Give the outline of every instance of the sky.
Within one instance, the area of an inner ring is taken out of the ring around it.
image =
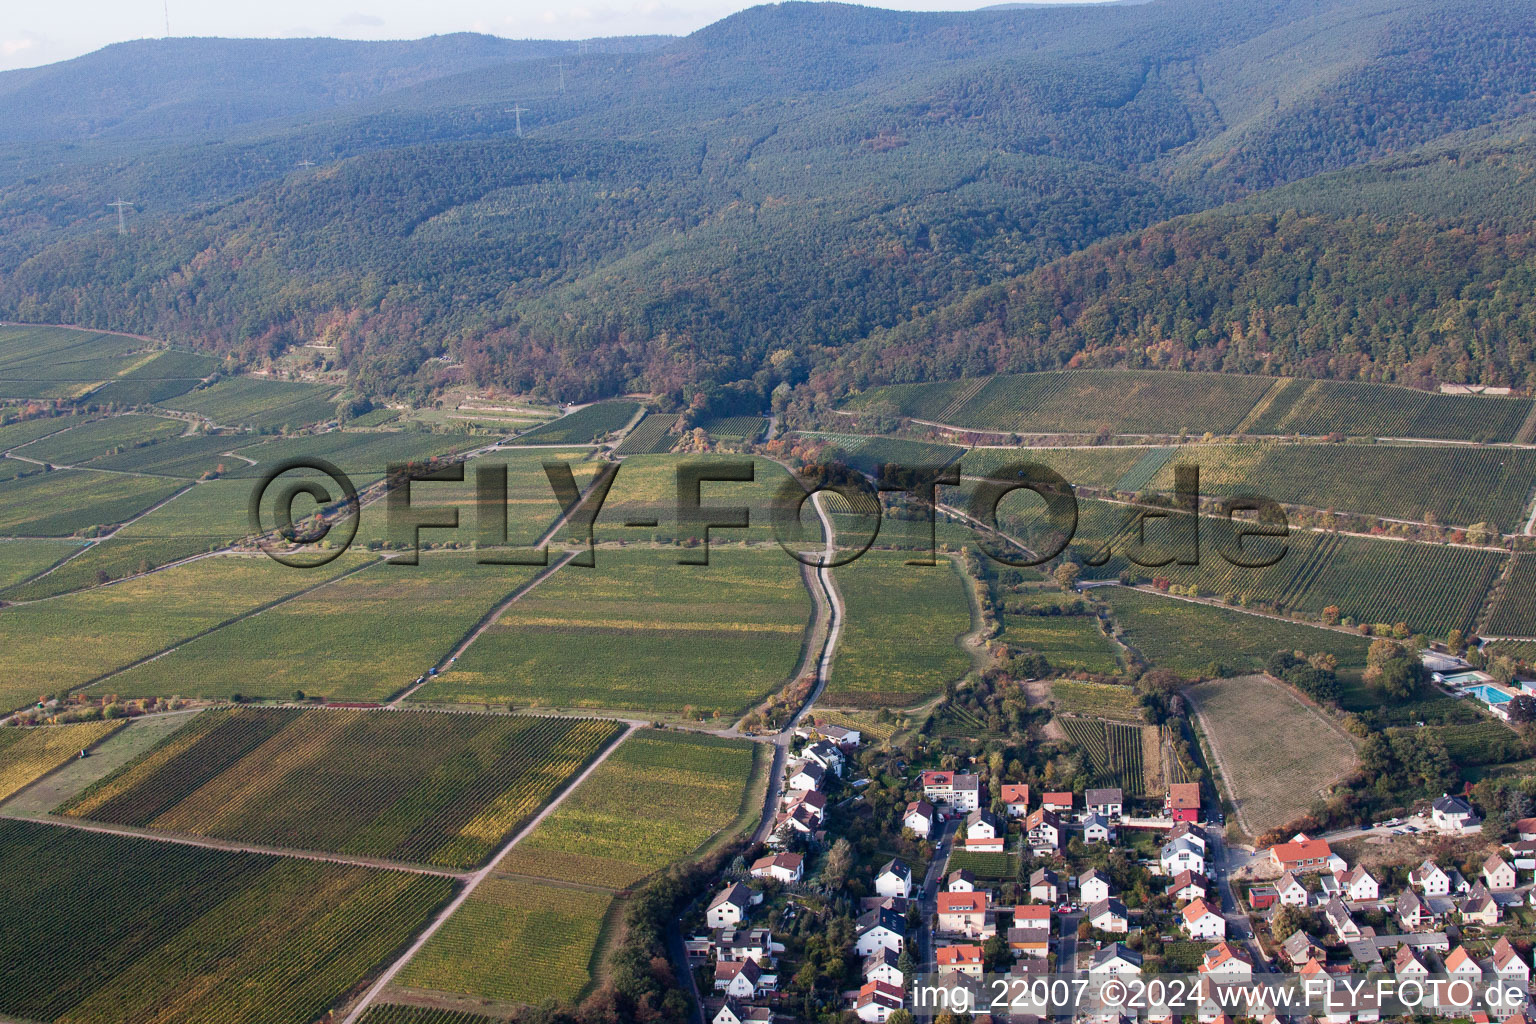
[[[167,8],[172,36],[280,37],[329,36],[358,39],[402,39],[459,31],[473,31],[513,38],[571,39],[634,34],[685,34],[753,4],[748,0],[434,0],[262,0],[254,3],[213,0],[0,0],[0,70],[35,66],[79,56],[113,42],[165,35]],[[1000,0],[880,0],[878,6],[908,10],[969,9],[992,5]]]

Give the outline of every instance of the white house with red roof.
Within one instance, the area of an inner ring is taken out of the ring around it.
[[[804,859],[802,855],[793,853],[779,853],[761,858],[751,864],[750,873],[753,877],[770,879],[785,883],[797,883],[803,878]]]
[[[854,1013],[862,1021],[881,1024],[904,1005],[904,993],[902,988],[876,980],[869,980],[860,988],[854,1004]]]
[[[1506,937],[1501,936],[1494,946],[1492,953],[1492,965],[1495,972],[1506,981],[1529,981],[1531,968]]]
[[[1032,851],[1039,853],[1055,852],[1061,847],[1063,838],[1062,826],[1056,814],[1042,807],[1029,814],[1024,821],[1024,828],[1028,844]]]
[[[1341,859],[1335,856],[1326,840],[1311,838],[1299,832],[1291,841],[1271,847],[1268,852],[1272,864],[1278,871],[1296,874],[1326,872],[1330,873],[1347,867]]]
[[[1362,865],[1358,864],[1347,871],[1336,872],[1335,877],[1344,898],[1348,901],[1354,903],[1374,902],[1380,898],[1379,881]]]
[[[977,892],[943,892],[936,895],[937,933],[976,939],[989,938],[996,933],[996,926],[988,906],[986,894]]]
[[[716,963],[714,985],[715,991],[722,991],[729,997],[740,999],[751,999],[766,988],[763,984],[764,974],[754,960],[722,962]]]
[[[950,971],[955,971],[970,977],[981,977],[983,970],[983,950],[981,946],[972,944],[959,944],[938,947],[935,957],[938,970],[941,974]]]
[[[1180,925],[1192,939],[1208,941],[1224,939],[1226,929],[1226,920],[1203,898],[1199,898],[1186,905],[1180,912]]]
[[[1310,900],[1309,892],[1292,871],[1285,871],[1275,885],[1278,901],[1283,905],[1306,907]]]
[[[1253,964],[1249,956],[1225,940],[1205,952],[1198,972],[1223,982],[1251,979],[1253,972]]]
[[[1003,784],[1001,788],[1001,799],[1005,806],[1006,813],[1010,817],[1023,817],[1029,813],[1030,793],[1030,786],[1026,784]]]
[[[1446,972],[1454,979],[1476,982],[1482,979],[1482,968],[1464,945],[1459,945],[1445,957],[1444,964]]]
[[[1444,896],[1449,894],[1451,883],[1449,875],[1431,859],[1427,859],[1409,873],[1409,884],[1420,890],[1424,896]]]
[[[1493,893],[1510,892],[1516,888],[1517,880],[1514,868],[1496,853],[1489,856],[1482,866],[1481,876],[1488,889]]]
[[[1074,808],[1075,797],[1071,791],[1046,792],[1043,797],[1042,807],[1060,816],[1071,814]]]

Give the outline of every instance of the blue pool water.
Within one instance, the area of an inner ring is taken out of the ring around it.
[[[1507,693],[1487,684],[1478,684],[1467,688],[1468,692],[1490,705],[1506,703],[1513,698]]]

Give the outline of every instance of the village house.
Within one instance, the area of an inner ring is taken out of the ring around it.
[[[900,858],[893,858],[881,868],[875,879],[875,892],[882,896],[906,897],[910,895],[912,880],[912,871]]]
[[[1444,960],[1445,972],[1456,980],[1464,980],[1474,982],[1481,980],[1483,971],[1481,967],[1468,951],[1464,945],[1458,945]]]
[[[733,927],[743,921],[747,916],[751,906],[762,902],[762,895],[744,884],[738,882],[725,887],[714,899],[708,907],[706,913],[706,921],[711,929]]]
[[[1324,906],[1324,915],[1340,942],[1347,943],[1357,940],[1362,937],[1362,930],[1342,901],[1336,897],[1327,901]]]
[[[1306,931],[1297,930],[1280,944],[1280,951],[1286,961],[1294,967],[1300,967],[1310,960],[1323,958],[1326,954]]]
[[[1295,876],[1291,871],[1285,871],[1274,885],[1280,904],[1305,908],[1310,900],[1309,892],[1306,888]]]
[[[796,883],[802,880],[804,861],[803,855],[791,853],[779,853],[763,857],[753,862],[749,870],[753,877],[770,879],[788,884]]]
[[[1088,789],[1085,793],[1085,804],[1088,812],[1097,814],[1110,821],[1118,820],[1122,816],[1124,803],[1123,791],[1120,787]]]
[[[1492,854],[1483,864],[1481,875],[1483,882],[1492,893],[1513,892],[1517,884],[1515,869],[1497,854]]]
[[[1436,917],[1431,906],[1411,888],[1399,895],[1396,905],[1396,916],[1401,926],[1410,931],[1428,930],[1434,926]]]
[[[1098,900],[1089,907],[1086,913],[1087,919],[1092,927],[1102,932],[1126,934],[1129,930],[1129,921],[1125,904],[1117,898],[1110,897]]]
[[[787,784],[789,789],[806,791],[821,790],[826,773],[824,768],[813,761],[806,761],[797,766],[789,776]]]
[[[1202,827],[1198,824],[1190,822],[1178,822],[1165,834],[1165,841],[1170,841],[1186,837],[1204,853],[1208,848],[1208,839]]]
[[[827,771],[835,775],[841,776],[845,760],[843,753],[835,746],[824,740],[809,744],[802,752],[802,756],[808,760],[817,764]]]
[[[1506,937],[1501,936],[1494,946],[1492,953],[1492,965],[1496,973],[1505,981],[1528,981],[1530,976],[1530,967]]]
[[[1019,905],[1014,908],[1013,924],[1008,933],[1009,948],[1018,955],[1044,959],[1049,953],[1051,929],[1051,908],[1047,905]]]
[[[711,1019],[711,1024],[770,1024],[773,1020],[773,1012],[771,1008],[745,1005],[736,999],[728,997]]]
[[[1078,888],[1079,900],[1085,904],[1091,904],[1107,898],[1115,894],[1114,889],[1107,875],[1095,869],[1091,869],[1080,876],[1078,880]]]
[[[1205,952],[1198,972],[1224,982],[1246,980],[1251,979],[1253,972],[1253,963],[1248,954],[1224,940]]]
[[[862,976],[865,982],[876,981],[899,988],[905,987],[905,976],[898,965],[899,955],[889,949],[881,948],[864,959],[862,966]]]
[[[937,933],[976,939],[989,938],[996,933],[995,923],[988,909],[986,896],[981,893],[946,893],[937,894]]]
[[[1431,859],[1427,859],[1409,873],[1409,884],[1426,896],[1444,896],[1450,893],[1450,876]]]
[[[981,946],[970,944],[940,946],[936,952],[936,962],[939,972],[954,971],[970,977],[979,978],[983,971],[983,950]]]
[[[810,810],[803,805],[798,804],[793,807],[782,811],[776,816],[772,833],[780,840],[772,845],[780,847],[788,844],[787,836],[796,833],[803,835],[813,835],[818,831],[819,820],[815,818]]]
[[[1104,816],[1096,812],[1091,812],[1085,816],[1082,824],[1085,843],[1090,844],[1110,841],[1114,835],[1109,822]]]
[[[988,811],[979,809],[971,812],[967,817],[965,825],[965,850],[975,852],[1002,852],[1004,848],[1004,830],[1000,822]]]
[[[1416,950],[1411,947],[1405,945],[1398,948],[1393,963],[1393,974],[1399,978],[1404,978],[1416,976],[1421,977],[1429,975],[1429,969],[1423,962]]]
[[[1056,852],[1062,844],[1062,828],[1056,814],[1041,807],[1026,817],[1024,824],[1027,842],[1031,850],[1037,854]]]
[[[905,945],[905,922],[902,916],[889,909],[877,909],[866,912],[857,919],[855,950],[861,957],[868,957],[883,948],[900,955]]]
[[[927,799],[920,799],[907,804],[903,818],[903,827],[910,830],[920,838],[929,838],[935,819],[935,808]]]
[[[1038,868],[1029,876],[1030,899],[1053,904],[1058,898],[1060,890],[1060,880],[1054,872],[1047,868]]]
[[[1199,783],[1175,783],[1170,785],[1164,801],[1164,815],[1170,817],[1176,822],[1198,822],[1201,817],[1201,796]]]
[[[1226,923],[1224,917],[1202,898],[1194,900],[1180,911],[1181,925],[1192,939],[1208,941],[1218,940],[1225,937]]]
[[[1185,870],[1176,875],[1165,892],[1171,898],[1176,902],[1183,902],[1208,896],[1209,890],[1209,881],[1204,875],[1193,871]]]
[[[1023,817],[1029,813],[1030,787],[1026,784],[1002,784],[1000,795],[1008,817]]]
[[[1536,841],[1536,817],[1528,817],[1517,820],[1513,826],[1521,841],[1529,842]]]
[[[1360,903],[1373,902],[1379,899],[1379,881],[1362,865],[1357,865],[1347,871],[1337,872],[1334,876],[1345,900],[1351,903]]]
[[[1042,807],[1061,817],[1068,817],[1073,813],[1075,798],[1072,792],[1064,791],[1062,792],[1046,792],[1043,797]]]
[[[1452,796],[1447,794],[1435,800],[1431,807],[1431,823],[1439,831],[1454,834],[1479,830],[1481,823],[1470,804],[1460,797]]]
[[[1326,840],[1310,838],[1299,832],[1291,841],[1271,847],[1269,851],[1271,862],[1277,870],[1294,874],[1332,872],[1345,866],[1342,861],[1334,856]]]
[[[946,878],[945,885],[946,892],[971,893],[976,891],[975,876],[969,869],[956,869]]]
[[[1184,871],[1189,871],[1204,874],[1206,866],[1204,848],[1192,837],[1188,835],[1169,840],[1162,845],[1159,855],[1160,874],[1174,876]]]
[[[881,1024],[904,1005],[904,993],[903,988],[875,980],[868,981],[860,988],[854,1004],[854,1013],[862,1021]]]
[[[974,774],[932,770],[923,772],[921,778],[924,797],[936,806],[951,812],[969,812],[980,808],[980,777]]]
[[[1498,924],[1502,916],[1502,909],[1485,884],[1479,882],[1461,902],[1458,908],[1463,923],[1474,923],[1490,927]]]
[[[1115,942],[1096,950],[1091,957],[1089,972],[1090,978],[1096,979],[1139,974],[1142,967],[1142,956],[1119,943]]]
[[[716,964],[714,985],[715,991],[723,991],[727,996],[741,1000],[754,999],[760,991],[771,991],[776,983],[774,976],[765,974],[754,960],[720,962]]]

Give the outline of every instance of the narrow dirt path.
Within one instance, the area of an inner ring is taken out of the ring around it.
[[[558,795],[548,803],[543,810],[493,854],[484,867],[466,877],[462,890],[422,932],[400,957],[383,972],[343,1020],[342,1024],[356,1024],[389,984],[464,904],[473,893],[494,871],[498,863],[519,843],[563,803],[566,798],[580,787],[636,729],[630,724],[619,738],[612,743],[580,774],[568,782]]]

